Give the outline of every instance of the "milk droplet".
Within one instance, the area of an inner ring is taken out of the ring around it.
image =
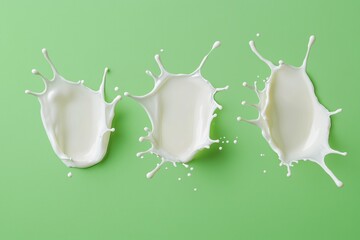
[[[178,181],[181,181],[181,178],[179,176]]]
[[[182,165],[186,168],[190,167],[189,166],[188,164],[183,163]]]
[[[165,49],[160,49],[160,52],[163,52],[164,50]]]
[[[232,141],[235,143],[233,144],[237,144],[237,140]]]
[[[192,171],[195,169],[192,167],[189,169]]]
[[[116,86],[114,89],[114,91],[118,91],[119,89],[120,88]]]
[[[190,177],[191,175],[191,173],[188,173],[187,176]]]
[[[257,32],[256,37],[259,37],[260,35],[260,33],[258,33]]]
[[[219,147],[220,152],[223,148],[224,147]]]
[[[266,173],[268,171],[264,170],[263,169],[263,173]]]
[[[197,191],[197,188],[192,189],[195,191]]]
[[[70,172],[66,175],[70,178],[72,177],[72,172]]]
[[[229,140],[227,140],[226,143],[229,143]]]
[[[261,153],[260,155],[261,157],[265,156],[265,154]]]

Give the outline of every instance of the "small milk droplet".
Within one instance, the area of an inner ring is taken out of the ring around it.
[[[192,167],[189,169],[192,171],[195,169]]]
[[[191,175],[191,173],[189,173],[186,175],[190,177]]]
[[[120,90],[118,89],[120,88],[116,86],[114,89],[116,91]]]
[[[72,173],[70,172],[66,175],[70,178],[72,177]]]
[[[237,144],[237,140],[234,140],[234,144]]]
[[[222,150],[224,148],[220,147],[219,146],[219,150]]]
[[[181,178],[179,176],[178,180],[181,181]]]
[[[227,140],[226,143],[229,143],[229,140]]]
[[[261,152],[260,156],[263,157],[266,155],[262,153]]]
[[[160,49],[160,52],[163,52],[164,50],[165,49]]]
[[[268,171],[264,170],[263,169],[263,173],[266,173]]]
[[[168,167],[165,167],[165,170],[168,170]]]
[[[192,189],[195,191],[197,191],[197,188]]]
[[[260,33],[257,33],[256,36],[259,37],[260,35]]]

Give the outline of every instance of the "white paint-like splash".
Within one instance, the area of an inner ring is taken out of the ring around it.
[[[151,171],[146,175],[150,179],[160,168],[167,161],[176,164],[177,162],[184,163],[191,161],[196,152],[204,148],[209,148],[212,143],[220,141],[210,139],[209,135],[212,119],[217,116],[214,111],[222,108],[214,99],[214,95],[218,92],[226,89],[229,87],[219,88],[215,88],[201,75],[201,69],[203,66],[212,50],[220,46],[220,42],[216,41],[209,53],[204,57],[199,66],[192,74],[173,74],[166,71],[158,55],[154,56],[161,72],[159,76],[155,76],[151,71],[145,72],[154,79],[155,85],[151,92],[143,96],[133,96],[128,93],[124,94],[132,98],[142,105],[149,117],[152,124],[152,131],[146,129],[148,135],[139,139],[141,141],[147,140],[151,142],[152,146],[147,151],[138,153],[137,156],[139,157],[147,153],[152,153],[160,156],[161,162]]]
[[[259,104],[249,104],[257,109],[259,112],[258,118],[254,120],[245,120],[240,117],[238,119],[255,125],[261,128],[263,136],[268,142],[271,147],[278,155],[281,162],[280,165],[285,165],[288,170],[288,176],[291,175],[290,168],[294,162],[296,163],[300,160],[309,160],[319,164],[334,181],[339,188],[343,185],[326,165],[324,160],[326,155],[333,153],[342,155],[346,155],[346,152],[340,152],[333,149],[329,146],[328,140],[331,123],[330,116],[340,112],[341,108],[333,112],[329,112],[318,100],[315,94],[313,85],[306,72],[307,61],[311,47],[316,39],[312,35],[309,40],[308,47],[303,64],[299,67],[288,65],[280,60],[278,67],[263,57],[257,50],[253,41],[250,41],[250,47],[260,60],[267,64],[271,70],[271,74],[269,78],[265,83],[265,89],[259,90],[256,85],[250,86],[245,82],[243,85],[253,90],[257,95],[259,99]]]
[[[37,93],[27,90],[24,92],[37,97],[41,106],[41,116],[44,127],[54,151],[66,166],[83,168],[92,166],[101,161],[106,153],[110,135],[115,129],[110,127],[114,116],[114,108],[121,97],[117,96],[110,104],[105,101],[104,91],[107,71],[108,73],[108,68],[105,69],[101,85],[97,92],[83,85],[84,81],[74,82],[68,81],[60,75],[51,61],[46,50],[42,49],[43,54],[50,66],[54,75],[51,81],[45,77],[38,71],[33,68],[32,73],[41,77],[45,85],[45,89],[41,93]]]

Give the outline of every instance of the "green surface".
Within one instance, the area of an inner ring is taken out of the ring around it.
[[[359,55],[360,51],[359,14],[360,4],[356,1],[197,1],[191,0],[169,1],[33,1],[0,1],[0,107],[1,111],[0,212],[0,239],[260,239],[359,239],[360,189],[359,118]],[[41,122],[38,102],[34,97],[23,94],[25,89],[43,90],[42,82],[29,71],[35,67],[47,76],[51,76],[50,68],[42,57],[41,48],[46,47],[61,74],[72,81],[84,79],[87,86],[98,89],[104,66],[110,67],[107,88],[107,99],[111,100],[115,96],[114,87],[119,86],[121,94],[125,91],[140,95],[150,91],[154,82],[144,73],[146,69],[159,72],[153,57],[163,47],[162,59],[167,69],[175,73],[188,73],[193,71],[215,40],[222,40],[222,46],[214,51],[203,70],[204,76],[216,87],[230,86],[230,90],[218,94],[215,99],[225,107],[211,125],[211,138],[225,137],[232,140],[238,135],[238,144],[224,144],[222,152],[215,143],[210,150],[203,150],[190,165],[195,168],[191,177],[186,176],[188,170],[182,167],[163,169],[150,181],[145,178],[146,172],[153,168],[158,160],[153,155],[140,159],[135,157],[136,152],[147,149],[150,144],[137,142],[149,121],[143,109],[132,100],[125,98],[118,105],[113,126],[118,130],[112,135],[107,157],[99,164],[88,169],[72,169],[73,178],[66,177],[68,170],[53,152]],[[350,153],[346,157],[331,155],[326,158],[328,165],[346,185],[340,190],[320,167],[309,162],[301,162],[292,169],[292,177],[286,178],[286,168],[280,167],[276,154],[270,149],[256,127],[234,121],[238,114],[248,118],[256,116],[255,110],[240,106],[241,100],[256,101],[255,94],[241,86],[241,82],[265,78],[270,70],[249,50],[248,41],[254,39],[260,52],[275,63],[281,58],[287,63],[300,65],[305,54],[308,36],[315,33],[317,39],[310,55],[308,71],[313,81],[320,101],[331,111],[341,107],[345,110],[332,118],[331,147]]]

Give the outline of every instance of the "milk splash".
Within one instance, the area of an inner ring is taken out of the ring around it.
[[[250,86],[244,81],[243,86],[253,90],[257,95],[259,99],[259,104],[245,104],[255,107],[259,113],[258,118],[253,120],[245,120],[238,116],[238,121],[245,121],[257,126],[262,130],[262,134],[272,148],[278,155],[281,162],[279,166],[284,165],[288,168],[288,176],[291,175],[290,167],[291,167],[300,160],[309,160],[320,165],[325,171],[334,181],[339,188],[343,184],[332,172],[326,165],[324,159],[326,155],[333,153],[345,156],[348,153],[335,150],[330,147],[328,141],[331,123],[330,116],[342,111],[340,109],[330,112],[319,102],[315,94],[313,85],[306,72],[307,61],[311,47],[314,43],[315,37],[311,36],[309,40],[308,47],[303,64],[299,67],[288,65],[281,60],[277,66],[263,57],[257,50],[253,41],[250,41],[250,46],[252,50],[259,59],[269,66],[271,70],[271,74],[269,78],[265,83],[265,87],[262,91],[258,89],[255,82],[254,86]]]
[[[151,71],[145,71],[155,82],[154,88],[147,94],[143,96],[133,96],[126,92],[125,95],[130,97],[142,105],[149,117],[152,125],[152,131],[146,128],[148,135],[140,138],[140,142],[147,140],[151,142],[151,148],[143,152],[137,153],[138,158],[147,153],[155,154],[161,158],[161,162],[157,164],[155,168],[147,174],[147,178],[151,178],[160,168],[166,162],[172,162],[175,167],[177,162],[184,163],[191,161],[196,152],[204,148],[209,148],[212,143],[220,141],[210,139],[209,135],[211,121],[217,116],[213,111],[223,108],[214,100],[214,96],[217,92],[228,89],[228,86],[221,88],[215,88],[201,75],[201,70],[209,55],[214,49],[220,46],[220,42],[217,41],[206,56],[202,60],[198,68],[192,74],[173,74],[166,71],[160,59],[160,55],[155,55],[155,59],[161,72],[159,76],[155,76]]]
[[[115,129],[110,127],[114,116],[114,108],[121,97],[117,96],[110,104],[105,101],[104,91],[107,71],[108,73],[108,68],[105,69],[101,85],[97,92],[83,85],[84,81],[75,82],[71,82],[62,77],[58,72],[49,57],[46,49],[41,50],[51,68],[54,76],[50,81],[34,68],[31,73],[40,76],[44,83],[45,87],[42,93],[37,93],[27,90],[24,92],[37,97],[41,106],[41,116],[44,127],[54,151],[67,167],[73,167],[84,168],[94,165],[102,160],[106,153],[110,135]]]

